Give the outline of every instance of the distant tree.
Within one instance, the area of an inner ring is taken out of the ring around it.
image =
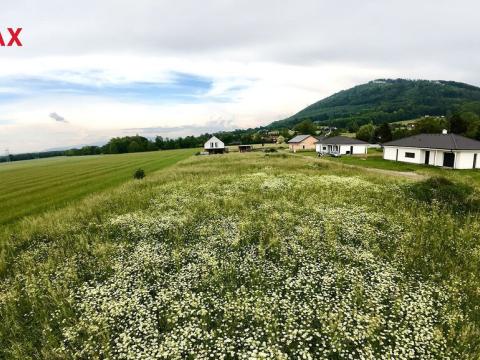
[[[290,133],[288,128],[283,128],[279,130],[279,134],[285,138],[283,139],[289,138],[291,134]]]
[[[372,123],[368,123],[370,124],[363,125],[360,127],[356,134],[356,138],[367,142],[373,142],[375,138],[375,127]]]
[[[387,142],[392,140],[392,133],[390,127],[388,123],[384,123],[375,128],[375,140],[378,142],[382,143]]]
[[[315,135],[316,133],[317,128],[315,124],[309,119],[306,119],[301,122],[294,127],[294,129],[298,134],[311,135]]]
[[[429,116],[421,119],[415,122],[415,127],[413,132],[416,134],[425,133],[441,133],[443,129],[448,129],[449,125],[448,121],[444,118],[440,117],[433,117]]]
[[[140,145],[135,141],[133,141],[129,143],[128,148],[128,152],[131,153],[140,152],[142,149]]]
[[[279,135],[277,139],[277,144],[281,144],[285,143],[285,137],[281,135]]]
[[[398,128],[393,130],[392,133],[392,139],[395,140],[410,136],[412,135],[411,130],[410,132],[407,128],[401,127],[403,128]]]
[[[257,144],[262,143],[263,143],[263,134],[259,132],[256,132],[251,138],[252,142]]]
[[[471,111],[465,111],[459,114],[463,120],[463,123],[466,124],[466,128],[467,128],[462,134],[469,137],[474,138],[480,125],[480,119],[479,115]]]
[[[468,123],[466,118],[459,113],[454,113],[449,119],[450,127],[450,131],[453,133],[458,134],[462,134],[466,132],[468,128]]]
[[[254,141],[253,136],[247,133],[245,134],[243,134],[240,138],[240,143],[245,145],[248,144],[252,144]]]
[[[353,120],[349,122],[347,126],[348,132],[355,133],[358,131],[359,127],[359,126],[356,120]]]
[[[336,128],[332,128],[334,129],[330,129],[328,133],[328,137],[331,137],[338,136],[343,132],[342,129]]]

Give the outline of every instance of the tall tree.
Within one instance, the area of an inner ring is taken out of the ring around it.
[[[450,117],[449,121],[450,125],[450,131],[453,133],[458,134],[462,134],[466,132],[468,128],[468,123],[466,119],[459,113],[455,113]]]
[[[388,123],[384,123],[375,129],[375,140],[381,143],[387,142],[392,140],[392,133],[390,127]]]
[[[294,129],[298,134],[311,135],[315,135],[316,133],[317,128],[310,119],[308,119],[304,120],[295,126]]]
[[[373,142],[375,138],[375,128],[373,124],[369,123],[370,124],[363,125],[360,127],[356,134],[357,139],[369,142]]]

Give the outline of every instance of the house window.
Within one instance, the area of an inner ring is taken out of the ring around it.
[[[303,145],[302,148],[305,149],[305,145]]]
[[[210,143],[210,144],[211,149],[212,148],[214,147],[213,142]]]
[[[218,147],[218,143],[216,141],[215,143],[215,147],[217,148]]]
[[[406,158],[415,158],[415,153],[410,152],[406,152],[405,155]]]
[[[323,150],[327,150],[327,147],[325,146],[323,146]]]

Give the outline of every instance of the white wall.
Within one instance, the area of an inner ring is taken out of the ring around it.
[[[222,141],[215,137],[211,137],[204,145],[204,149],[221,149],[225,147],[224,143]]]
[[[473,169],[473,166],[474,154],[477,153],[477,157],[476,166],[475,168],[480,168],[480,151],[476,152],[472,151],[463,151],[456,153],[456,155],[455,168],[460,169]]]
[[[353,146],[353,154],[365,154],[367,149],[367,145],[338,145],[340,154],[344,155],[351,151],[351,146]],[[316,144],[316,152],[328,152],[329,145],[327,144]],[[324,151],[323,147],[327,147]]]
[[[430,151],[430,155],[428,164],[435,166],[443,166],[444,153],[450,151],[438,150],[429,150],[413,148],[389,147],[384,147],[383,159],[388,160],[397,160],[397,149],[398,151],[398,161],[409,163],[421,164],[425,164],[426,151]],[[455,169],[473,169],[473,160],[475,151],[454,151],[455,155],[455,161],[454,165]],[[480,152],[478,150],[476,168],[480,169]],[[415,154],[415,158],[408,158],[404,155],[407,151]]]
[[[397,148],[398,150],[398,155],[397,160],[403,162],[409,163],[422,164],[424,161],[424,154],[422,154],[422,150],[414,148]],[[412,153],[414,154],[414,158],[412,158],[406,157],[406,153]]]
[[[436,166],[443,166],[444,155],[444,151],[440,150],[432,150],[431,153],[431,159],[430,164]]]
[[[397,148],[391,147],[384,147],[383,156],[384,159],[387,160],[396,160],[396,154]]]

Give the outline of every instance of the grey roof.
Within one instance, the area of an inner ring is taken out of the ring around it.
[[[388,142],[383,144],[385,146],[413,147],[418,148],[447,149],[448,150],[480,150],[480,141],[479,141],[455,134],[420,134]]]
[[[370,144],[366,142],[361,140],[344,136],[335,136],[333,137],[326,137],[318,139],[317,143],[321,144],[348,145],[366,145]]]
[[[299,143],[303,141],[312,135],[298,135],[288,141],[288,143]]]

